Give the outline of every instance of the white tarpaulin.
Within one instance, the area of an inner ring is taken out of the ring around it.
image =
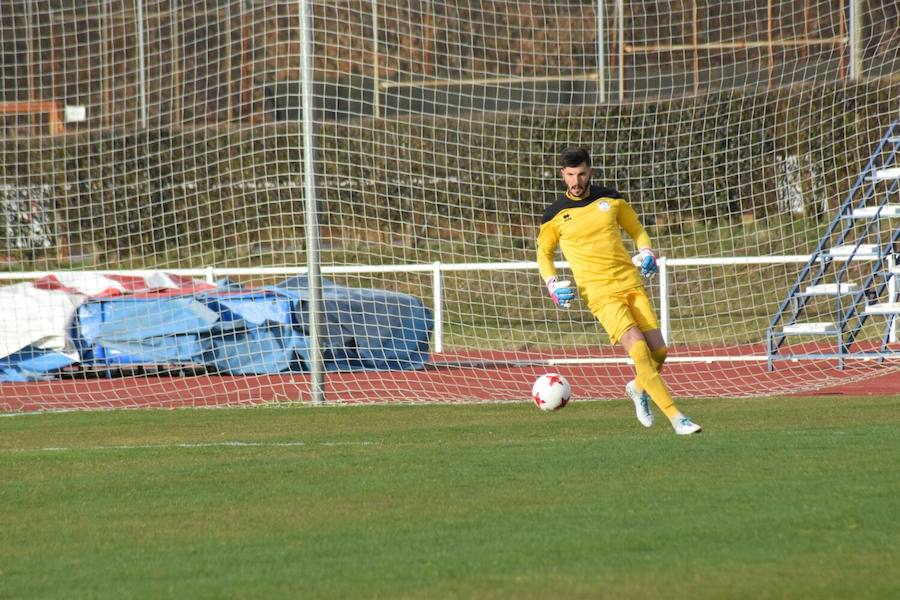
[[[68,338],[68,331],[78,307],[87,299],[174,290],[192,291],[198,289],[214,289],[214,285],[164,273],[149,272],[144,275],[127,275],[71,272],[45,276],[35,281],[0,287],[0,357],[7,356],[27,346],[56,351],[77,358],[74,348]]]
[[[38,348],[57,351],[77,359],[76,354],[67,334],[76,310],[87,299],[85,295],[68,291],[40,289],[31,282],[26,282],[8,286],[0,287],[0,356],[6,356],[30,345]]]

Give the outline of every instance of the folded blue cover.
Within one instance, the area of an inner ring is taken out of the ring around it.
[[[292,278],[270,288],[246,289],[224,282],[215,289],[184,295],[141,297],[125,296],[89,300],[78,308],[69,334],[84,366],[107,367],[126,365],[192,365],[223,374],[257,374],[308,371],[309,288],[306,276]],[[422,369],[428,360],[433,315],[418,297],[381,290],[343,287],[323,279],[322,342],[323,363],[328,371]],[[76,362],[63,355],[31,348],[0,359],[0,381],[17,381],[44,378]]]

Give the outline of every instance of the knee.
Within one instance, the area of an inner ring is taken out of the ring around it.
[[[666,345],[651,351],[651,356],[653,360],[657,365],[661,366],[665,362],[668,353]]]

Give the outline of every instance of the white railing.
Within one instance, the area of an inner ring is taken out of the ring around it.
[[[438,261],[426,264],[349,266],[322,266],[321,274],[372,274],[428,272],[432,274],[434,318],[433,351],[437,353],[443,352],[443,327],[442,316],[443,293],[442,274],[446,272],[471,271],[536,270],[538,265],[533,261],[476,263],[444,263]],[[786,255],[778,256],[722,257],[698,258],[677,258],[661,257],[658,262],[659,270],[659,314],[662,336],[671,344],[669,274],[671,269],[683,266],[725,266],[763,264],[785,264],[804,263],[809,260],[809,255]],[[177,275],[203,278],[210,283],[215,283],[218,278],[226,276],[242,276],[303,275],[309,270],[305,267],[282,267],[226,268],[206,267],[197,269],[134,270],[113,270],[97,271],[124,275],[143,276],[162,271]],[[0,280],[32,280],[54,273],[47,271],[0,273]],[[897,277],[892,277],[889,282],[888,297],[895,303],[898,299]],[[896,341],[897,335],[895,319],[890,341]],[[568,268],[568,262],[556,261],[556,268]],[[775,290],[779,301],[786,290]],[[756,358],[764,360],[768,357],[762,356]]]

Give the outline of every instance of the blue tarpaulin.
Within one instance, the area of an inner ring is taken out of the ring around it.
[[[215,288],[184,294],[124,296],[89,299],[76,308],[68,334],[83,367],[106,368],[133,365],[151,366],[190,365],[221,374],[257,374],[308,371],[308,311],[309,287],[305,276],[293,278],[266,288],[244,288],[225,282]],[[383,290],[344,287],[323,279],[322,351],[325,368],[330,371],[422,369],[428,360],[433,314],[418,297]],[[61,361],[49,356],[37,361],[41,352],[27,351],[17,353],[28,362],[20,363],[14,354],[0,359],[0,381],[32,378],[37,373],[52,374],[52,370],[69,366],[73,360]]]
[[[39,348],[29,345],[10,355],[0,358],[0,382],[9,381],[30,381],[47,378],[48,374],[70,366],[76,362],[72,357],[56,351]]]

